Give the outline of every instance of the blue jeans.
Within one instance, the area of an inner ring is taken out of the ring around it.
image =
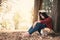
[[[31,28],[27,31],[31,34],[36,31],[38,31],[40,34],[41,29],[45,28],[47,26],[45,24],[37,23],[33,29],[33,26],[31,26]]]

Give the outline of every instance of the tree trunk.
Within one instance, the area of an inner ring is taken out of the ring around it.
[[[34,21],[33,22],[37,21],[38,19],[38,9],[39,11],[42,7],[42,0],[35,0],[34,11]]]
[[[60,32],[60,0],[54,0],[53,3],[52,14],[52,18],[54,23],[53,24],[54,28],[53,26],[55,32]]]

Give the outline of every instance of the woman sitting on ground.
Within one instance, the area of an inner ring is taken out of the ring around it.
[[[33,33],[36,31],[38,31],[40,34],[41,29],[43,29],[47,27],[48,28],[52,29],[53,28],[52,25],[52,19],[45,13],[47,12],[41,12],[40,10],[39,15],[40,20],[35,22],[34,23],[28,31],[29,32],[27,32],[22,35],[26,37],[27,36],[28,37]]]

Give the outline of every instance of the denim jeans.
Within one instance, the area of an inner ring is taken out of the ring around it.
[[[37,23],[33,29],[33,26],[31,26],[31,28],[27,31],[31,34],[36,31],[38,31],[40,34],[41,29],[45,28],[46,26],[46,25],[41,23]]]

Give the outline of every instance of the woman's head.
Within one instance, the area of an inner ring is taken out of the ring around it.
[[[48,16],[46,13],[46,12],[39,12],[40,21],[41,20],[43,20],[49,17]]]

